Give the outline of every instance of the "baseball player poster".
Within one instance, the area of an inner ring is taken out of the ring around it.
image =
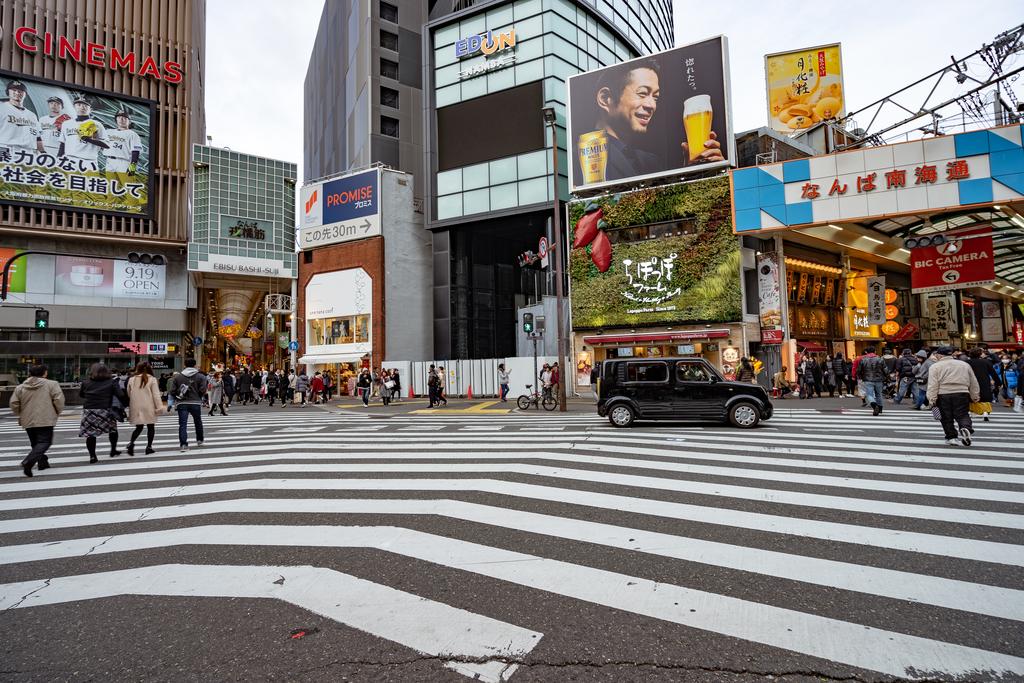
[[[93,211],[148,215],[152,165],[150,142],[153,120],[153,104],[147,101],[120,97],[85,88],[0,72],[0,202],[19,204],[40,204]]]

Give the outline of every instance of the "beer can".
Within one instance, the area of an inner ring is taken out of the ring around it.
[[[588,184],[604,182],[607,163],[607,133],[603,130],[597,130],[579,135],[577,144],[580,164],[583,176],[583,184]]]

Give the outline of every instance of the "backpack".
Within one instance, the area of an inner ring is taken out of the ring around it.
[[[192,380],[183,380],[183,382],[178,385],[175,398],[180,401],[186,400],[193,389]]]

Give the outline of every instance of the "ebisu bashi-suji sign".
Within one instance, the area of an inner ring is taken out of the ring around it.
[[[1024,150],[1020,124],[840,153],[734,170],[731,174],[735,233],[746,233],[815,225],[838,221],[865,221],[893,215],[929,213],[1024,198]]]
[[[299,235],[300,249],[306,249],[381,235],[379,200],[380,173],[378,168],[322,182],[316,182],[305,185],[300,192],[302,214]]]

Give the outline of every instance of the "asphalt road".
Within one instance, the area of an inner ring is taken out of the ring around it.
[[[60,422],[49,470],[25,479],[17,465],[28,443],[9,415],[0,417],[0,677],[13,681],[165,680],[240,681],[613,681],[1024,680],[1024,416],[1000,408],[990,423],[979,422],[972,447],[947,447],[929,413],[894,407],[874,418],[851,399],[777,401],[776,416],[758,429],[741,431],[717,425],[643,423],[630,430],[614,429],[581,400],[568,413],[520,412],[490,401],[453,401],[448,410],[423,411],[424,405],[233,408],[227,417],[206,418],[205,445],[180,454],[171,418],[159,422],[155,455],[118,456],[89,466],[74,414]]]

